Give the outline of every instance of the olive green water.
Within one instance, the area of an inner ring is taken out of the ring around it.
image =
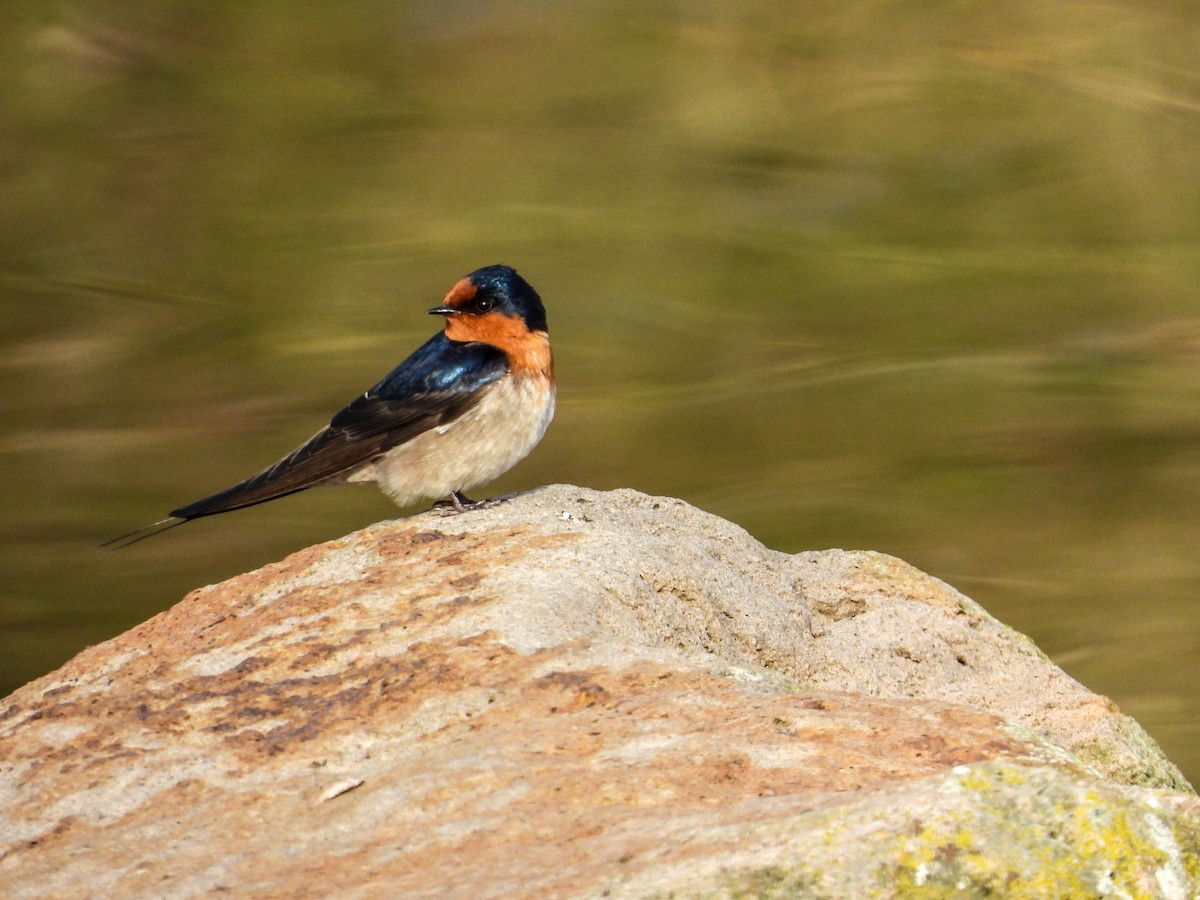
[[[466,271],[501,260],[519,267],[547,299],[561,385],[559,415],[540,449],[493,488],[494,493],[557,481],[674,495],[735,521],[776,549],[867,548],[893,553],[961,588],[1147,727],[1194,781],[1200,771],[1200,175],[1200,9],[1177,3],[525,3],[5,2],[0,61],[0,689],[9,690],[177,601],[184,593],[396,513],[373,488],[322,490],[181,528],[113,556],[94,545],[252,472],[301,441],[438,327],[424,312]]]

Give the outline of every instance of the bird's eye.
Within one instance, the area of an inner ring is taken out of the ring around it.
[[[480,313],[485,313],[489,311],[493,308],[494,302],[492,298],[487,296],[479,296],[474,300],[472,305],[475,312]]]

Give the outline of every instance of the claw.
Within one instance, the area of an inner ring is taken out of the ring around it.
[[[456,490],[451,492],[449,500],[441,500],[436,502],[433,507],[440,515],[445,516],[457,515],[468,511],[487,508],[497,505],[502,501],[497,499],[471,500],[461,492]]]

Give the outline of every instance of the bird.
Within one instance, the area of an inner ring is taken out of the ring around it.
[[[438,507],[445,514],[457,514],[497,502],[470,500],[464,492],[495,479],[525,457],[541,440],[555,413],[556,385],[545,308],[536,290],[510,265],[492,265],[477,269],[456,282],[439,304],[427,313],[445,317],[445,326],[384,377],[334,415],[328,425],[276,463],[234,485],[171,511],[167,518],[101,544],[116,550],[198,518],[253,506],[320,485],[374,482],[401,507],[424,498],[445,497]]]

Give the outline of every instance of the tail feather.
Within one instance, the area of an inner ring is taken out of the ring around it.
[[[304,490],[321,482],[305,481],[293,481],[289,483],[277,477],[273,468],[231,487],[172,511],[170,517],[185,521],[244,508],[266,502]]]
[[[152,524],[112,539],[100,545],[99,549],[109,550],[110,552],[126,548],[143,540],[185,523],[189,519],[173,516]]]
[[[171,511],[167,518],[104,543],[100,548],[115,550],[124,548],[194,519],[249,507],[301,491],[319,484],[336,482],[342,472],[328,464],[324,458],[311,455],[314,448],[321,449],[328,445],[325,441],[328,434],[327,428],[294,452],[267,469],[230,487]]]

